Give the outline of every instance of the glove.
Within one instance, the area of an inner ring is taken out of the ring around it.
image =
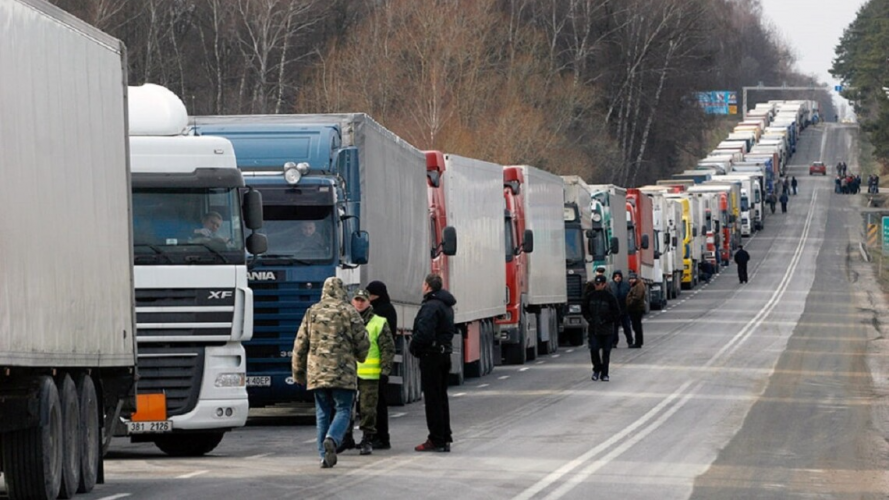
[[[383,388],[387,386],[389,382],[389,376],[381,373],[380,378],[380,387]]]

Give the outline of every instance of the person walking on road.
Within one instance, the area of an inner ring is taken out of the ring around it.
[[[787,211],[787,204],[789,200],[787,193],[786,192],[781,195],[779,199],[781,206],[782,213],[786,213]]]
[[[314,392],[316,411],[317,445],[322,468],[331,468],[337,464],[337,447],[342,443],[350,422],[351,412],[357,386],[357,363],[365,361],[370,346],[364,322],[356,310],[348,301],[342,281],[335,277],[325,279],[320,300],[306,311],[295,340],[292,358],[292,369],[295,382]]]
[[[739,245],[739,250],[735,253],[734,260],[737,265],[738,271],[739,283],[744,284],[748,282],[747,265],[749,261],[750,257],[748,252],[744,249],[743,245]]]
[[[439,452],[449,452],[452,441],[452,432],[450,427],[449,408],[447,389],[450,370],[453,337],[456,332],[453,307],[457,303],[452,294],[442,288],[442,277],[434,273],[427,275],[423,283],[423,302],[414,320],[413,335],[409,350],[411,354],[418,358],[421,377],[421,386],[424,396],[426,419],[429,433],[426,441],[415,447],[415,451],[422,452],[434,451]]]
[[[617,348],[619,343],[619,336],[620,328],[623,328],[628,346],[632,346],[633,342],[630,318],[626,308],[626,299],[630,289],[629,283],[623,281],[623,275],[621,270],[614,270],[612,277],[612,281],[608,286],[609,290],[615,297],[619,306],[620,314],[618,318],[614,321],[612,343],[612,348]]]
[[[391,448],[390,440],[387,396],[389,380],[388,371],[380,374],[378,396],[376,424],[376,434],[372,444],[373,449],[382,450],[387,450]],[[384,282],[376,280],[368,283],[366,289],[369,294],[370,303],[376,315],[384,317],[387,321],[388,326],[394,340],[398,330],[398,318],[397,313],[389,298],[387,287]]]
[[[641,348],[644,340],[643,333],[642,318],[645,313],[645,302],[646,288],[644,283],[634,272],[630,272],[628,276],[630,290],[627,296],[627,311],[631,320],[634,338],[634,343],[628,347],[632,348]]]
[[[791,178],[791,185],[792,193],[793,195],[797,195],[798,191],[798,182],[794,175]]]
[[[361,316],[367,329],[370,346],[366,359],[357,365],[360,428],[363,433],[363,437],[359,445],[360,455],[370,455],[373,450],[373,443],[377,430],[377,403],[380,387],[379,381],[381,376],[390,374],[395,354],[394,341],[386,319],[375,314],[373,308],[370,303],[369,294],[366,290],[357,290],[352,300],[352,304]]]
[[[774,192],[770,193],[767,198],[767,201],[770,207],[771,213],[774,214],[776,209],[777,198]]]
[[[616,298],[607,288],[608,282],[604,276],[596,276],[593,281],[592,291],[588,287],[584,294],[582,301],[582,313],[588,324],[588,344],[590,352],[593,373],[591,379],[595,381],[599,380],[606,382],[610,380],[609,371],[612,341],[615,325],[621,313]]]

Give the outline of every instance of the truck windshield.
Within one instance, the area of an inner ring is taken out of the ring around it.
[[[606,243],[606,232],[601,228],[594,228],[592,231],[592,247],[594,259],[601,260],[605,258],[608,251],[608,247]]]
[[[636,239],[635,226],[632,224],[628,224],[627,228],[628,234],[628,255],[634,255],[637,250]]]
[[[511,218],[506,218],[505,221],[504,235],[505,237],[505,251],[506,249],[505,258],[505,262],[510,262],[514,259],[515,237],[513,233],[513,227]]]
[[[583,263],[584,259],[584,250],[582,229],[578,228],[566,228],[565,232],[566,246],[566,265],[575,265]]]
[[[293,260],[295,264],[314,264],[330,262],[334,259],[336,246],[334,239],[335,231],[332,206],[263,205],[263,228],[259,231],[265,234],[268,240],[268,250],[263,257],[264,261],[279,259]]]
[[[241,264],[245,262],[245,251],[238,189],[233,188],[133,188],[133,215],[134,261],[136,265],[196,265]]]
[[[741,199],[741,211],[749,211],[749,200],[747,196],[742,196]]]

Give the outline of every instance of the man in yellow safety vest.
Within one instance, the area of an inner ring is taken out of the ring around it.
[[[354,293],[352,304],[361,316],[365,323],[370,343],[370,348],[365,361],[357,364],[359,400],[360,428],[363,433],[363,438],[359,445],[360,455],[368,455],[372,453],[372,442],[376,431],[377,405],[379,390],[379,381],[381,374],[388,376],[391,370],[395,354],[394,340],[386,319],[375,314],[369,300],[369,293],[361,288]]]

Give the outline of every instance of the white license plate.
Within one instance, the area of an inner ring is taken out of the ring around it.
[[[248,376],[246,380],[246,385],[249,387],[271,387],[271,376]]]
[[[132,422],[134,421],[127,422],[128,433],[132,434],[147,433],[156,433],[171,432],[173,428],[173,424],[171,420],[167,420],[165,421],[142,421]]]

